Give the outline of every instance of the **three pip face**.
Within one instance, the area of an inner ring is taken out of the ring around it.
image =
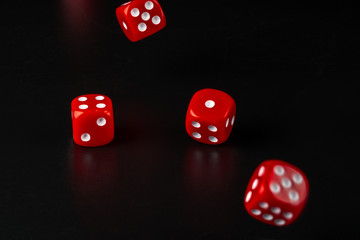
[[[232,130],[235,121],[236,105],[232,97],[225,92],[214,89],[202,89],[194,94],[189,104],[186,116],[186,130],[190,137],[200,142],[213,145],[221,144],[227,140]]]
[[[252,175],[245,192],[244,201],[244,206],[250,216],[262,222],[275,226],[285,226],[290,224],[296,220],[302,212],[307,200],[309,191],[309,183],[305,174],[297,167],[281,160],[266,160],[259,165]],[[231,96],[224,92],[219,90],[206,88],[198,91],[191,98],[186,115],[185,122],[185,127],[189,136],[198,142],[210,145],[217,145],[226,141],[229,137],[234,124],[236,111],[236,105],[234,100]],[[113,107],[111,99],[105,95],[97,94],[80,95],[71,101],[71,112],[73,131],[73,138],[75,143],[84,147],[96,147],[105,145],[111,142],[114,137],[114,122]]]
[[[221,144],[227,140],[230,134],[234,124],[236,107],[235,102],[231,96],[224,92],[214,89],[202,89],[194,94],[189,104],[185,123],[187,132],[191,138],[203,143],[213,145]],[[114,127],[113,108],[111,99],[105,95],[97,94],[89,94],[80,96],[72,100],[71,107],[71,111],[73,130],[73,138],[75,143],[81,146],[88,147],[94,147],[106,145],[112,141],[114,137]]]
[[[309,182],[304,172],[292,164],[279,160],[265,160],[256,168],[251,177],[244,195],[244,206],[249,215],[257,220],[270,225],[279,227],[291,224],[299,217],[305,206],[309,193]],[[223,91],[208,88],[197,91],[192,97],[186,113],[185,124],[186,131],[191,138],[198,142],[210,145],[217,145],[223,143],[229,138],[235,121],[236,107],[234,99]],[[84,147],[98,147],[110,143],[114,137],[114,120],[112,100],[108,97],[100,94],[89,94],[76,97],[71,103],[71,112],[73,131],[73,140],[77,144]],[[163,29],[166,25],[165,15],[157,0],[133,0],[123,4],[116,9],[116,16],[123,31],[130,41],[135,42],[145,38]]]

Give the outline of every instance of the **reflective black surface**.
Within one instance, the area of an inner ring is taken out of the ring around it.
[[[169,25],[155,35],[136,43],[130,42],[121,31],[115,16],[115,9],[122,1],[60,0],[41,3],[19,2],[5,3],[2,8],[1,72],[2,130],[1,158],[0,237],[4,239],[296,239],[342,239],[346,236],[358,238],[359,198],[358,194],[359,104],[359,29],[357,23],[357,9],[344,3],[317,6],[297,3],[260,5],[236,1],[208,2],[161,1]],[[311,190],[308,203],[301,217],[292,225],[282,228],[268,226],[251,218],[243,207],[244,192],[250,176],[259,163],[269,158],[278,158],[296,165],[308,175]],[[215,88],[229,93],[238,104],[234,129],[227,142],[218,146],[209,146],[198,143],[187,136],[184,125],[187,106],[193,93],[203,88]],[[70,103],[77,95],[100,92],[113,100],[115,119],[115,140],[107,146],[98,148],[81,148],[72,142]]]

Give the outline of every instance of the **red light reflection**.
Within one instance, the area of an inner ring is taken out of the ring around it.
[[[98,33],[101,18],[100,14],[102,14],[101,7],[102,2],[94,0],[61,0],[59,19],[61,41],[65,41],[66,45],[66,49],[65,50],[68,55],[68,62],[76,68],[78,64],[88,64],[98,60],[94,57],[95,53],[102,52],[102,45],[98,44],[99,40],[99,31]]]
[[[102,227],[106,227],[111,220],[108,213],[112,212],[118,201],[118,195],[116,186],[119,185],[118,164],[114,148],[109,147],[91,148],[85,148],[73,144],[70,153],[70,182],[78,217],[81,221],[87,225]]]
[[[62,17],[61,21],[64,27],[68,33],[76,34],[80,34],[89,31],[92,23],[91,19],[93,19],[97,13],[96,10],[98,1],[92,0],[61,0],[61,17]]]
[[[235,149],[231,148],[221,147],[223,148],[215,148],[206,146],[202,147],[194,147],[189,149],[186,156],[185,161],[185,167],[186,173],[188,177],[190,186],[193,188],[200,188],[204,189],[209,187],[210,188],[217,191],[221,191],[222,188],[227,186],[232,177],[234,173],[234,165],[236,161],[236,153]]]
[[[186,223],[197,231],[202,228],[204,231],[216,226],[220,226],[226,223],[230,217],[238,213],[227,207],[238,200],[234,197],[234,193],[238,192],[236,181],[236,168],[239,161],[236,149],[231,147],[225,147],[197,146],[189,149],[185,158],[184,166],[185,174],[183,188],[185,199],[184,216]],[[239,205],[242,203],[239,200]]]
[[[258,193],[261,194],[263,193],[265,189],[263,184],[262,186],[261,184],[261,186]]]

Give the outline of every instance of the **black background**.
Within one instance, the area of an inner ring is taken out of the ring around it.
[[[341,1],[315,5],[298,2],[284,4],[226,0],[222,1],[160,1],[167,19],[167,26],[158,33],[136,43],[130,42],[122,32],[115,15],[115,8],[125,1],[59,0],[42,2],[16,1],[1,4],[1,102],[2,134],[0,176],[0,239],[316,239],[358,237],[359,212],[359,102],[359,40],[358,9]],[[256,221],[247,214],[243,205],[244,192],[252,172],[262,161],[273,158],[281,159],[300,167],[308,176],[311,190],[308,203],[301,216],[290,226],[278,228]],[[236,101],[237,111],[234,129],[228,141],[218,146],[208,146],[192,140],[185,132],[185,114],[192,95],[201,88],[215,88],[229,93]],[[115,140],[105,147],[87,148],[76,146],[72,140],[70,103],[73,98],[88,93],[106,94],[113,100],[115,119]]]

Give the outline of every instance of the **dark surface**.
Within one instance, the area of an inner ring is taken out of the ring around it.
[[[122,32],[115,16],[115,9],[123,1],[64,0],[35,3],[27,1],[2,4],[1,43],[1,66],[2,135],[0,177],[0,239],[300,239],[342,239],[346,236],[359,237],[359,122],[359,88],[355,85],[359,80],[359,28],[357,22],[358,9],[340,2],[317,6],[297,3],[260,5],[228,0],[215,3],[204,1],[161,1],[168,23],[165,29],[137,43],[130,42]],[[311,190],[308,203],[301,217],[291,226],[280,228],[266,225],[251,218],[243,207],[244,192],[250,176],[258,164],[269,158],[281,159],[300,167],[309,177]],[[198,143],[187,136],[184,125],[187,106],[193,93],[203,88],[215,88],[229,93],[238,104],[234,129],[227,142],[218,146],[209,146]],[[83,148],[73,144],[69,103],[76,96],[89,93],[105,94],[113,100],[115,117],[115,139],[110,145],[98,148]]]

